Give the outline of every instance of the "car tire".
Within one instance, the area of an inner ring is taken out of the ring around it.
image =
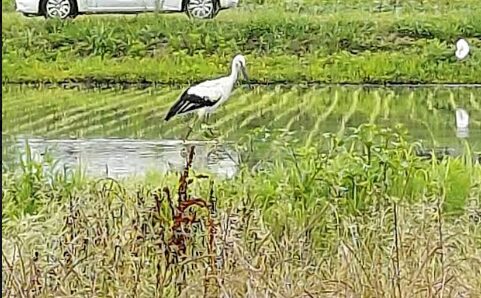
[[[41,11],[45,18],[50,18],[63,19],[72,18],[76,16],[78,11],[77,8],[77,4],[75,0],[43,0],[42,2]]]
[[[203,19],[210,19],[214,18],[217,14],[219,10],[218,0],[186,0],[185,6],[185,10],[187,14],[190,18]]]

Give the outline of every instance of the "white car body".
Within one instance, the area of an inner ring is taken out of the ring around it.
[[[127,13],[150,12],[158,11],[171,12],[179,12],[186,11],[186,5],[191,2],[201,3],[208,2],[204,0],[69,0],[76,2],[77,14],[98,13]],[[16,11],[28,15],[42,15],[42,0],[16,0]],[[237,6],[239,0],[213,0],[216,5],[216,9],[217,11]]]

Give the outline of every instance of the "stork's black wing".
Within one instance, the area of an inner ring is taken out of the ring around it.
[[[182,114],[198,109],[206,107],[210,107],[216,104],[220,98],[213,100],[206,96],[204,97],[194,94],[188,94],[189,89],[186,89],[180,97],[178,101],[171,107],[164,120],[167,121],[171,118],[176,115]]]

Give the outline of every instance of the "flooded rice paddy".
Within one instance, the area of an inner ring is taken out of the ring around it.
[[[180,140],[186,131],[189,117],[181,117],[165,123],[162,118],[182,90],[167,88],[88,90],[76,89],[3,87],[2,107],[2,143],[3,147],[2,158],[4,165],[14,161],[24,149],[27,139],[33,153],[40,156],[46,151],[61,164],[69,167],[82,166],[89,175],[120,177],[142,174],[150,170],[163,172],[180,169],[184,162],[185,148],[191,143],[196,144],[197,152],[194,168],[228,178],[235,174],[238,160],[235,144],[251,141],[261,143],[264,153],[279,143],[269,141],[278,136],[288,134],[295,144],[314,144],[326,132],[342,134],[348,133],[348,128],[357,126],[363,123],[373,123],[390,127],[402,123],[408,130],[412,139],[421,141],[428,147],[438,148],[447,147],[455,151],[462,151],[466,140],[474,152],[481,152],[481,88],[448,88],[444,87],[416,88],[397,87],[391,88],[330,87],[320,88],[301,88],[257,87],[251,90],[237,89],[231,98],[209,121],[213,131],[218,136],[217,141],[204,135],[205,129],[198,129],[188,138],[195,141],[184,143]],[[455,108],[464,108],[470,115],[469,129],[455,129]],[[281,157],[265,154],[258,157],[275,159]]]

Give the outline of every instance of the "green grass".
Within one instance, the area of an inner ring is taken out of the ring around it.
[[[480,64],[479,47],[481,9],[473,9],[468,11],[454,10],[447,13],[407,12],[398,15],[391,12],[360,12],[355,10],[315,15],[293,13],[277,8],[248,11],[242,9],[226,11],[215,20],[206,22],[192,21],[177,15],[159,17],[153,14],[147,14],[134,17],[89,16],[66,22],[46,21],[42,19],[29,19],[6,13],[3,22],[2,34],[4,42],[2,46],[4,71],[2,77],[4,81],[38,81],[42,82],[85,81],[150,81],[181,84],[227,73],[230,61],[236,53],[244,53],[247,58],[249,71],[254,82],[274,82],[283,81],[295,83],[313,81],[333,83],[340,82],[363,83],[450,82],[479,83]],[[468,39],[472,47],[470,58],[459,63],[454,56],[454,42],[461,36]],[[180,27],[185,30],[186,34],[177,34]]]
[[[39,298],[48,295],[88,295],[93,296],[120,295],[177,297],[181,294],[216,297],[225,290],[230,296],[262,295],[293,296],[311,295],[321,297],[341,296],[382,297],[424,297],[442,293],[446,298],[462,294],[472,297],[481,294],[478,262],[481,244],[481,231],[479,226],[481,187],[481,167],[457,158],[439,162],[424,161],[413,154],[416,145],[407,143],[403,131],[363,126],[340,138],[320,137],[320,143],[328,144],[328,150],[320,155],[319,146],[296,146],[281,138],[276,141],[288,144],[277,148],[291,156],[272,163],[263,163],[255,169],[244,168],[235,179],[210,182],[191,173],[192,183],[182,193],[208,203],[208,210],[191,206],[191,211],[179,211],[179,202],[189,202],[177,196],[177,175],[158,175],[156,179],[114,181],[109,179],[90,181],[85,177],[42,170],[41,162],[26,158],[20,172],[3,171],[2,179],[2,235],[4,295],[28,291]],[[197,224],[183,223],[180,228],[196,230],[184,238],[175,233],[176,224],[191,213],[196,212]],[[208,232],[210,219],[218,233]]]

